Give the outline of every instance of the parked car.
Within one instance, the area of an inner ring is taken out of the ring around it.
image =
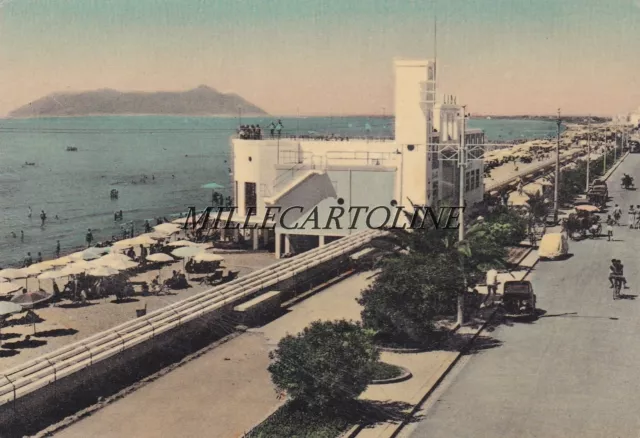
[[[527,281],[505,281],[502,302],[502,306],[505,312],[505,316],[513,318],[530,317],[537,317],[536,306],[536,299],[531,282]]]
[[[567,234],[563,233],[550,233],[543,236],[539,244],[538,255],[541,260],[552,260],[564,257],[568,254],[569,247]]]

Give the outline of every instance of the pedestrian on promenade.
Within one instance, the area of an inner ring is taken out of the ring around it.
[[[608,215],[606,222],[607,229],[607,233],[608,241],[611,241],[613,237],[613,227],[614,221],[610,214]]]
[[[276,126],[274,122],[271,122],[271,123],[268,127],[270,131],[270,138],[274,138],[274,132],[276,128]]]
[[[613,210],[613,216],[615,224],[619,226],[621,224],[619,223],[622,215],[622,209],[617,205],[619,204],[615,204],[615,206]]]
[[[56,258],[59,258],[60,256],[60,250],[61,250],[60,246],[60,242],[61,241],[57,240],[56,245],[56,251],[55,249]]]
[[[278,119],[276,127],[275,127],[278,139],[281,137],[281,132],[283,128],[283,125],[280,119]]]
[[[88,231],[86,234],[86,239],[87,247],[90,247],[93,240],[93,235],[91,229],[88,229]]]
[[[493,298],[497,293],[497,286],[498,284],[497,279],[498,273],[496,269],[491,269],[486,273],[487,295],[486,301],[490,306],[493,302]]]
[[[628,212],[628,224],[630,229],[632,229],[634,227],[635,221],[635,213],[634,206],[632,205],[630,205]]]

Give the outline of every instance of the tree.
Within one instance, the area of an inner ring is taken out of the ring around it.
[[[329,322],[314,321],[300,333],[294,336],[289,335],[281,339],[276,350],[269,355],[273,361],[268,368],[273,382],[278,389],[287,393],[294,401],[299,402],[309,409],[321,411],[342,406],[344,402],[357,398],[367,387],[373,376],[373,366],[379,359],[380,354],[373,342],[372,333],[366,330],[359,324],[343,320]]]
[[[365,289],[357,300],[363,307],[361,315],[364,327],[374,330],[379,334],[399,340],[410,340],[416,342],[426,342],[434,330],[433,322],[437,316],[455,314],[457,294],[464,289],[463,276],[459,269],[458,259],[453,251],[426,253],[411,251],[409,253],[386,259],[380,273],[372,285]]]
[[[544,196],[540,193],[536,193],[529,196],[529,200],[526,202],[529,206],[529,210],[532,217],[535,223],[545,219],[549,212],[549,208]]]

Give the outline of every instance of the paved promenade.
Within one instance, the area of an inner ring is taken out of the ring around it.
[[[174,437],[188,438],[215,437],[238,437],[258,423],[282,403],[277,398],[267,370],[269,350],[287,333],[296,334],[314,320],[359,319],[360,307],[354,300],[369,282],[370,273],[361,273],[338,283],[293,307],[289,313],[265,326],[242,335],[167,374],[54,435],[63,438],[84,438],[89,437],[112,438],[132,437],[141,438]]]

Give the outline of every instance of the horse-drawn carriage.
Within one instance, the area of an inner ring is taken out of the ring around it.
[[[567,218],[563,219],[562,224],[563,230],[571,240],[577,240],[590,236],[595,239],[600,236],[602,232],[602,225],[600,221],[600,217],[594,212],[579,210],[575,213],[571,213]]]

